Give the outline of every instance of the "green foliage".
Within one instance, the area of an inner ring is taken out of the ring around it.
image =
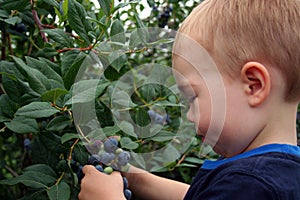
[[[194,134],[176,135],[179,129],[188,132],[179,120],[183,106],[174,89],[166,87],[175,83],[172,77],[165,78],[171,63],[171,47],[172,37],[160,37],[156,29],[149,30],[148,27],[164,27],[163,30],[176,29],[196,2],[186,6],[186,1],[179,2],[170,0],[163,3],[157,0],[148,0],[151,12],[147,18],[141,19],[140,14],[146,7],[139,1],[123,1],[118,3],[113,0],[97,0],[101,8],[97,8],[90,0],[40,0],[36,1],[20,0],[0,0],[1,57],[0,68],[2,92],[0,98],[0,160],[1,164],[0,179],[0,199],[76,199],[80,186],[76,174],[79,165],[86,164],[90,153],[86,147],[95,139],[105,140],[109,136],[119,137],[121,147],[132,152],[133,163],[140,167],[145,167],[162,175],[188,182],[192,180],[192,174],[204,161],[197,155],[201,142],[190,137]],[[164,116],[168,113],[170,122],[162,124],[155,124],[148,114],[151,109]],[[138,155],[163,149],[159,154],[147,154],[145,158]],[[181,150],[181,145],[186,143],[190,148]],[[170,8],[168,18],[161,17]],[[31,145],[25,145],[26,138],[31,141]]]

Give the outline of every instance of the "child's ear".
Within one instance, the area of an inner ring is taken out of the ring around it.
[[[258,62],[247,62],[243,67],[241,71],[241,75],[244,86],[244,90],[248,97],[248,102],[250,106],[257,106],[261,104],[268,96],[269,95],[271,86],[270,75],[268,71],[265,66]]]

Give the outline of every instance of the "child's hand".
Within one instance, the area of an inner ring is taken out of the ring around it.
[[[120,173],[115,171],[111,173],[113,174],[108,175],[104,173],[99,172],[94,166],[90,165],[85,165],[82,170],[85,175],[81,182],[81,190],[78,196],[79,200],[99,200],[97,199],[114,200],[125,199],[123,192],[123,181],[122,177]]]

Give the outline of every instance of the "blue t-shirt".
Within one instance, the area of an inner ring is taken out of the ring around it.
[[[270,144],[246,152],[230,158],[217,160],[218,161],[206,161],[200,169],[194,179],[184,199],[185,200],[267,200],[271,199],[290,200],[300,200],[300,148],[296,146],[281,144]]]

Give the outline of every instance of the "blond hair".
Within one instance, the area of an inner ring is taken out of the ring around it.
[[[286,100],[291,101],[299,101],[300,97],[300,0],[206,0],[194,9],[184,22],[178,32],[191,36],[205,48],[212,56],[218,66],[227,66],[226,72],[233,76],[240,71],[241,67],[248,61],[258,61],[265,62],[280,70],[286,82]]]

